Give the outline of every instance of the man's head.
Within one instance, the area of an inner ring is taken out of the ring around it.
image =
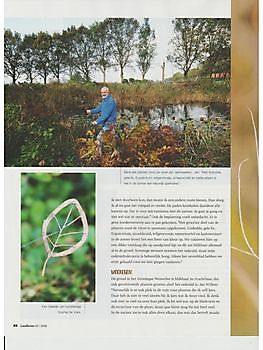
[[[105,87],[105,86],[101,88],[101,95],[103,99],[107,97],[109,95],[109,91],[108,87]]]

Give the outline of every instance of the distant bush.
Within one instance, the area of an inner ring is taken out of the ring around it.
[[[5,145],[5,158],[8,163],[6,164],[12,165],[13,161],[15,164],[18,157],[19,158],[21,152],[21,148],[25,141],[24,130],[23,132],[24,127],[24,123],[22,119],[20,106],[13,104],[6,104],[4,108],[4,117],[5,119],[4,123]]]
[[[59,123],[59,119],[56,117],[47,117],[43,119],[31,117],[24,120],[19,106],[15,105],[5,105],[5,164],[8,166],[36,166],[40,165],[44,166],[70,166],[78,164],[78,161],[74,152],[74,140],[71,135],[71,130],[67,130],[64,126]]]
[[[179,72],[177,72],[173,75],[172,79],[173,77],[173,80],[177,81],[180,80],[184,79],[183,74]]]

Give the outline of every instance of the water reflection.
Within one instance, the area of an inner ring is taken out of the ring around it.
[[[184,129],[186,122],[191,120],[194,124],[198,126],[201,122],[205,121],[210,118],[219,118],[230,119],[230,109],[228,105],[224,104],[214,103],[207,105],[200,104],[194,103],[196,104],[186,104],[170,105],[161,107],[157,107],[150,109],[145,109],[140,111],[124,109],[121,112],[121,118],[119,119],[125,118],[129,128],[133,128],[139,123],[139,119],[143,116],[147,120],[149,120],[152,127],[169,126],[178,130]]]

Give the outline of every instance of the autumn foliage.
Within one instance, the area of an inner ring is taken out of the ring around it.
[[[65,166],[130,167],[167,167],[230,166],[230,120],[226,118],[212,118],[196,123],[192,120],[183,120],[176,122],[175,127],[153,124],[150,119],[147,110],[148,106],[165,106],[171,103],[177,104],[183,101],[190,103],[193,98],[201,102],[202,99],[189,93],[193,88],[197,92],[195,83],[184,88],[171,84],[164,86],[160,84],[134,84],[129,85],[121,84],[112,84],[111,91],[117,101],[119,111],[117,127],[114,134],[108,133],[105,137],[102,155],[98,155],[96,147],[96,135],[100,132],[100,127],[94,128],[91,123],[93,118],[86,116],[84,111],[86,106],[94,106],[99,102],[98,93],[99,87],[95,85],[63,84],[7,86],[5,90],[5,165],[10,166]],[[133,110],[133,118],[139,122],[133,123],[129,122],[129,116],[125,115],[125,108]],[[203,92],[203,101],[207,103],[213,101],[213,97]],[[210,84],[209,91],[215,86]],[[184,95],[188,90],[188,99]],[[219,94],[217,89],[213,94]],[[222,96],[227,96],[225,91]]]
[[[104,147],[102,156],[98,157],[96,153],[96,147],[95,140],[91,138],[84,139],[84,138],[77,139],[77,148],[81,161],[84,166],[106,166],[114,167],[118,166],[125,167],[134,166],[141,167],[176,166],[178,157],[182,151],[176,140],[176,133],[169,127],[161,127],[158,129],[153,128],[146,120],[142,120],[133,130],[126,129],[121,135],[118,129],[115,134],[111,133],[106,134],[104,138]]]
[[[134,128],[121,130],[117,128],[115,133],[109,133],[105,135],[102,155],[98,155],[96,149],[96,142],[93,133],[89,132],[86,138],[78,138],[76,141],[76,150],[83,166],[124,167],[153,167],[208,166],[228,166],[230,161],[229,130],[229,121],[212,120],[196,126],[192,123],[186,123],[184,131],[177,131],[168,126],[153,127],[147,120],[142,117]]]

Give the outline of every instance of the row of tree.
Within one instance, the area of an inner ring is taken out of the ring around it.
[[[24,77],[28,82],[33,83],[35,79],[41,77],[46,85],[48,77],[53,77],[59,82],[62,76],[74,77],[84,81],[90,81],[94,72],[99,70],[103,75],[103,79],[105,83],[107,70],[112,67],[119,69],[121,82],[124,80],[124,68],[134,62],[141,73],[142,80],[151,67],[156,53],[156,42],[155,31],[150,27],[149,19],[145,18],[141,25],[135,18],[108,18],[103,21],[95,23],[88,27],[82,26],[78,27],[72,26],[60,33],[56,32],[52,34],[41,32],[29,34],[23,37],[17,32],[13,32],[9,29],[5,29],[4,42],[4,58],[5,74],[11,78],[14,84],[20,79]],[[207,74],[216,71],[230,71],[230,21],[225,19],[174,19],[173,24],[173,36],[170,42],[172,50],[167,59],[172,62],[187,76],[190,69],[196,65],[201,65],[203,70]]]
[[[81,26],[77,29],[74,25],[59,33],[56,32],[51,35],[46,32],[40,32],[36,34],[25,35],[23,39],[20,34],[15,31],[14,35],[10,29],[5,30],[4,51],[5,58],[4,62],[5,66],[5,74],[11,77],[13,84],[23,75],[31,84],[37,76],[42,78],[45,84],[48,78],[51,74],[59,82],[62,75],[67,75],[71,78],[75,76],[84,81],[90,81],[93,72],[97,70],[102,71],[104,83],[106,79],[106,71],[111,67],[119,67],[121,82],[124,78],[124,68],[131,63],[131,58],[135,55],[136,63],[141,73],[143,80],[150,67],[153,59],[156,53],[156,48],[155,33],[151,28],[147,17],[141,26],[136,19],[130,18],[108,18],[101,22],[97,22],[89,27]]]

